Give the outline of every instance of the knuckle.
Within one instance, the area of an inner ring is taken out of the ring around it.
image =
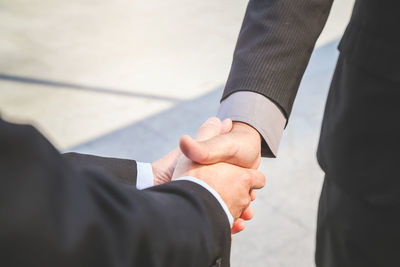
[[[249,201],[248,199],[243,207],[244,210],[249,207],[250,203],[250,199]]]
[[[242,200],[239,205],[241,210],[244,210],[246,206],[246,201],[244,200]]]
[[[214,135],[219,132],[219,129],[217,125],[209,124],[204,126],[203,126],[200,131],[201,135],[206,135],[208,136],[200,136],[201,140],[202,139],[210,137],[208,135]]]
[[[252,178],[249,172],[246,171],[246,173],[245,171],[242,177],[243,182],[246,186],[250,186],[252,181]]]
[[[240,205],[242,209],[243,209],[247,208],[250,204],[250,199],[247,197],[245,197],[241,199],[241,201]]]
[[[262,186],[265,186],[266,182],[266,177],[262,172],[261,175],[261,180]]]

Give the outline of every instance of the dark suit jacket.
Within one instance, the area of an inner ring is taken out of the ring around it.
[[[318,152],[318,161],[328,177],[352,194],[356,194],[375,203],[400,203],[400,182],[398,175],[400,125],[399,121],[400,111],[400,33],[400,1],[356,0],[350,22],[339,45],[340,55],[331,86],[326,106]],[[236,46],[231,70],[222,99],[237,91],[251,91],[261,94],[273,101],[289,119],[298,88],[316,41],[328,16],[332,0],[250,0]]]
[[[0,266],[181,266],[209,266],[220,263],[224,266],[229,266],[230,242],[230,234],[229,223],[223,210],[216,199],[205,189],[199,185],[188,181],[178,181],[140,191],[135,188],[136,174],[136,162],[129,160],[110,159],[76,154],[68,154],[63,157],[37,130],[30,126],[11,124],[0,120]]]
[[[235,50],[231,69],[223,95],[222,100],[237,91],[252,91],[263,95],[277,104],[288,119],[289,118],[298,88],[317,39],[328,17],[333,0],[250,0],[246,12]],[[400,24],[400,2],[396,0],[379,1],[375,0],[357,0],[355,4],[351,19],[340,45],[342,53],[362,67],[392,80],[400,81],[400,51],[399,47],[400,37],[398,33]]]

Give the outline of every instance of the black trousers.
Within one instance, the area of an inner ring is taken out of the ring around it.
[[[319,204],[317,228],[316,265],[319,267],[400,267],[400,230],[399,207],[389,207],[375,206],[345,191],[336,185],[334,181],[326,177],[322,191]]]
[[[332,82],[326,106],[317,156],[320,164],[326,175],[320,199],[318,214],[316,253],[315,257],[317,267],[400,267],[400,261],[400,83],[385,77],[381,77],[358,63],[356,59],[348,60],[345,55],[340,55]]]

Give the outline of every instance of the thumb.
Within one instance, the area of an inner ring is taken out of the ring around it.
[[[200,127],[196,134],[195,140],[199,141],[203,141],[211,138],[219,134],[220,134],[222,128],[222,124],[219,118],[215,117],[211,117]]]
[[[180,148],[185,150],[186,152],[185,154],[190,152],[196,150],[198,143],[197,141],[204,141],[219,135],[224,134],[228,132],[232,129],[232,121],[229,119],[227,119],[222,122],[216,117],[211,117],[200,127],[196,135],[195,141],[191,137],[187,135],[182,136],[180,140]]]
[[[219,162],[225,162],[247,168],[252,168],[254,169],[258,168],[260,161],[260,148],[261,146],[260,137],[258,133],[249,132],[247,129],[233,128],[229,133],[210,136],[205,140],[195,140],[189,137],[181,138],[180,147],[183,154],[195,162],[202,164],[211,164]]]
[[[225,134],[229,133],[232,129],[233,125],[233,123],[231,119],[228,118],[223,121],[222,120],[221,130],[220,134]]]

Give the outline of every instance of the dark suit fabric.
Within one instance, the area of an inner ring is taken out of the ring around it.
[[[320,164],[326,175],[326,181],[322,192],[319,213],[316,261],[318,267],[382,267],[400,266],[400,257],[396,257],[394,253],[400,251],[400,231],[394,224],[399,225],[400,203],[399,155],[400,147],[400,62],[400,1],[357,0],[348,26],[339,46],[341,52],[332,82],[326,106],[317,156]],[[236,91],[252,91],[262,94],[277,104],[288,118],[296,95],[297,89],[315,42],[327,17],[332,1],[326,0],[252,0],[249,4],[236,47],[231,72],[224,92],[223,99]]]
[[[386,79],[346,57],[346,53],[342,53],[337,64],[326,106],[318,151],[318,160],[326,175],[324,188],[321,195],[318,220],[316,260],[318,267],[374,267],[379,266],[390,267],[400,266],[399,252],[400,248],[400,190],[399,167],[400,107],[398,103],[400,96],[400,83]]]
[[[399,225],[400,225],[399,206],[388,203],[372,203],[352,193],[346,191],[335,183],[330,177],[326,177],[322,191],[319,205],[318,216],[316,256],[316,266],[331,267],[399,267],[400,236]]]
[[[400,24],[400,1],[356,1],[350,23],[339,45],[340,54],[332,82],[326,105],[317,156],[320,164],[326,175],[324,188],[321,195],[318,219],[316,261],[318,267],[331,267],[335,266],[348,267],[400,267],[399,253],[400,249],[400,189],[399,168],[400,106],[398,100],[400,96],[400,36],[398,32]]]
[[[332,0],[250,0],[246,12],[235,50],[230,72],[223,95],[222,100],[237,91],[252,91],[263,95],[278,105],[287,118],[289,117],[298,87],[307,65],[317,39],[328,17]]]
[[[140,191],[133,186],[119,183],[113,175],[113,171],[94,167],[101,159],[97,159],[88,166],[80,159],[81,164],[74,164],[75,156],[73,160],[62,157],[54,147],[36,130],[31,126],[11,124],[0,120],[0,266],[174,266],[210,266],[216,262],[222,262],[222,266],[229,266],[230,242],[230,234],[229,223],[223,210],[216,199],[203,187],[188,181],[178,181]],[[128,168],[126,173],[136,168],[129,161],[119,164]]]
[[[400,106],[398,102],[400,98],[400,82],[396,82],[385,79],[347,59],[346,53],[340,55],[332,82],[325,110],[317,156],[320,164],[327,176],[348,191],[376,204],[392,202],[400,205],[400,180],[398,174],[400,155],[399,156],[400,146],[399,140],[400,134]]]
[[[120,182],[124,184],[136,186],[137,170],[136,161],[127,159],[103,157],[92,155],[78,153],[72,152],[62,154],[62,157],[72,165],[76,167],[87,168],[95,169],[100,172],[106,174]]]

